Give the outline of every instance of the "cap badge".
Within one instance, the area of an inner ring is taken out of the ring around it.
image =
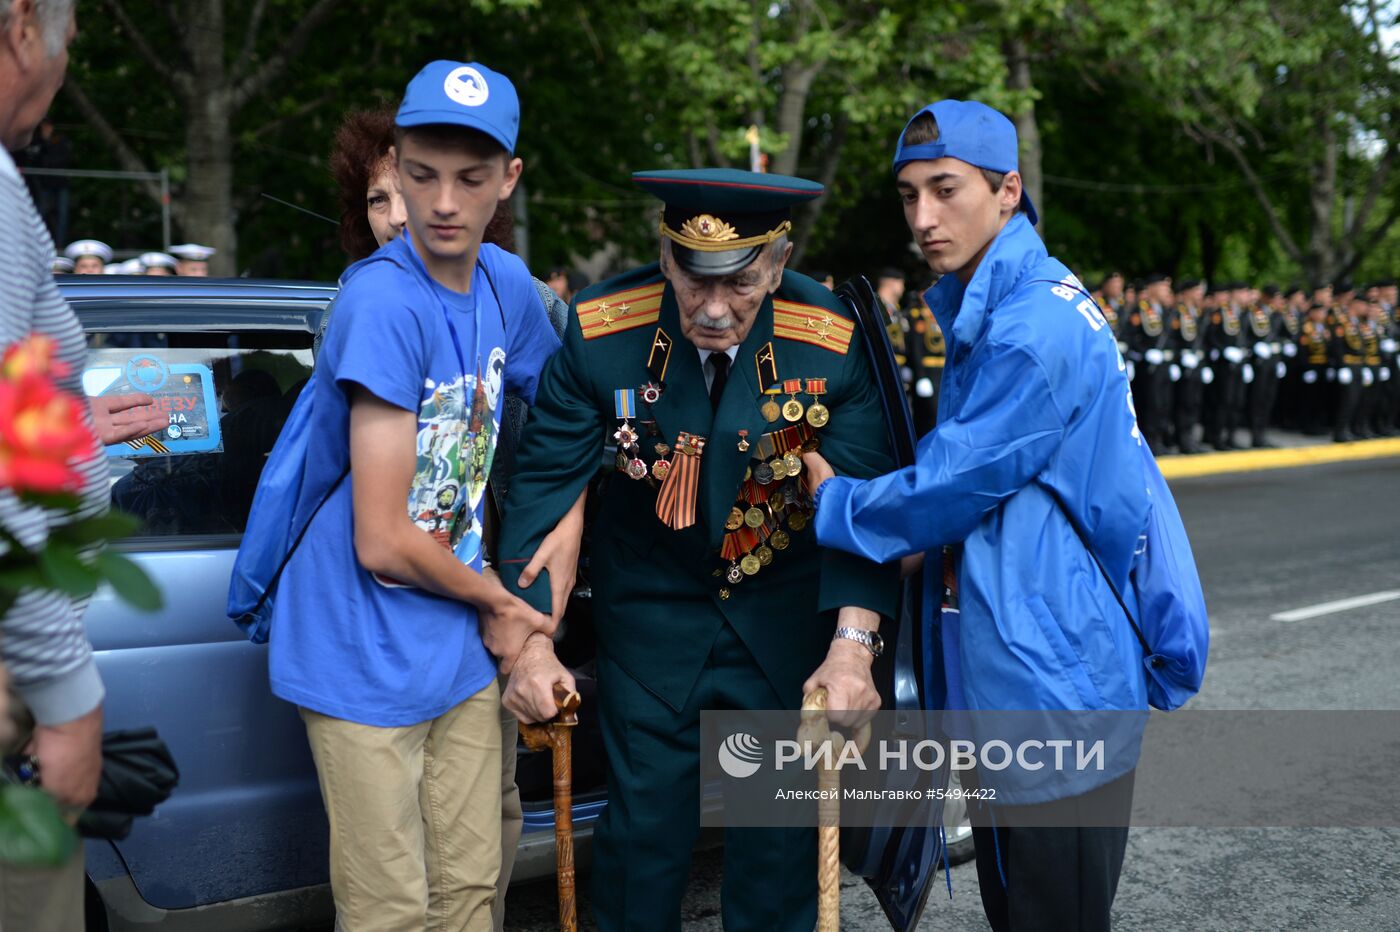
[[[710,243],[716,243],[725,242],[739,238],[737,231],[729,224],[709,214],[702,214],[683,222],[680,231],[682,235],[692,239]]]
[[[489,94],[489,88],[483,75],[475,68],[468,66],[461,66],[450,72],[444,80],[444,91],[454,102],[467,107],[479,107],[487,101]]]

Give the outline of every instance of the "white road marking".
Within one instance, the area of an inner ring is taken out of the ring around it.
[[[1277,613],[1270,616],[1271,620],[1283,622],[1294,622],[1400,599],[1400,590],[1389,590],[1320,604]]]

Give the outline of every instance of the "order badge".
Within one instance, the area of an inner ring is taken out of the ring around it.
[[[168,364],[153,354],[139,354],[118,365],[102,365],[86,369],[83,376],[84,391],[91,397],[119,395],[139,392],[152,395],[156,409],[168,417],[166,429],[149,436],[105,447],[109,456],[140,457],[218,452],[222,450],[222,439],[212,370],[207,366],[191,363]]]

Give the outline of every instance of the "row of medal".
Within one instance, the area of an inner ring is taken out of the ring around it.
[[[776,553],[787,549],[792,543],[791,534],[805,530],[811,518],[811,504],[801,480],[803,468],[801,454],[818,449],[819,441],[809,419],[788,418],[794,425],[764,434],[757,440],[736,501],[726,520],[726,530],[719,555],[728,565],[713,572],[732,585],[758,573],[773,562]],[[720,599],[730,598],[730,589],[722,587],[719,592]],[[740,449],[749,452],[747,438],[741,434]],[[818,417],[823,426],[830,418]]]

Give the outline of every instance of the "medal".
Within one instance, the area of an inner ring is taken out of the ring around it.
[[[777,421],[781,415],[781,410],[774,397],[780,393],[780,389],[771,388],[764,391],[765,395],[769,396],[761,408],[761,411],[766,420],[771,423]]]
[[[745,428],[738,431],[739,439],[737,445],[737,449],[740,453],[749,451],[750,446],[749,442],[747,438],[748,432]]]
[[[744,574],[741,570],[741,567],[736,563],[731,563],[726,573],[726,580],[732,584],[736,584],[742,581]]]
[[[621,471],[626,471],[629,463],[629,459],[625,453],[619,452],[616,456],[615,460],[616,468]]]
[[[618,389],[614,391],[615,401],[615,415],[622,422],[618,429],[613,433],[613,437],[621,448],[626,449],[634,445],[638,439],[638,435],[629,423],[629,419],[636,416],[635,407],[635,391],[631,389]]]
[[[662,389],[658,383],[650,382],[643,385],[640,389],[640,394],[643,401],[649,405],[654,405],[661,399]]]
[[[788,524],[792,531],[798,532],[804,529],[807,524],[807,516],[801,512],[797,512],[790,515],[788,519]]]
[[[761,566],[767,566],[771,564],[774,557],[774,553],[772,549],[765,545],[760,545],[754,552],[758,559]]]
[[[779,551],[787,549],[790,544],[790,537],[788,533],[780,529],[775,531],[769,539],[769,542],[774,549]]]
[[[750,528],[755,529],[761,527],[764,523],[765,517],[763,511],[756,507],[751,507],[744,512],[742,517],[743,523]]]
[[[786,478],[788,474],[786,464],[784,459],[780,457],[774,459],[768,464],[772,472],[775,479],[780,480]]]
[[[753,479],[761,485],[766,485],[774,481],[775,476],[772,468],[768,463],[764,462],[753,467]]]
[[[732,508],[725,522],[725,529],[731,531],[736,530],[744,524],[745,514],[738,506]]]
[[[806,422],[815,428],[822,428],[829,422],[830,416],[829,410],[820,402],[819,396],[826,392],[826,379],[822,379],[808,379],[806,383],[807,387],[807,393],[814,397],[814,401],[808,408],[806,412]]]
[[[635,458],[630,460],[627,466],[627,473],[629,477],[635,480],[640,480],[646,477],[648,473],[648,468],[646,463],[640,458]]]
[[[796,422],[802,419],[805,408],[801,402],[797,400],[796,395],[802,388],[802,379],[789,379],[784,381],[782,391],[791,395],[790,399],[782,405],[781,412],[783,418],[790,422]]]
[[[654,451],[658,457],[665,457],[670,453],[670,449],[669,445],[662,443],[658,443],[654,445]]]
[[[800,457],[794,452],[789,452],[784,456],[783,460],[788,477],[796,477],[800,474],[802,467],[802,462]]]
[[[719,597],[722,601],[727,600],[731,597],[730,590],[726,587],[721,587],[718,592]]]
[[[659,481],[664,481],[669,474],[671,469],[671,463],[665,459],[658,459],[652,465],[651,470],[653,477]]]
[[[752,576],[759,572],[762,565],[758,557],[751,553],[744,556],[740,562],[740,569],[744,575]]]

